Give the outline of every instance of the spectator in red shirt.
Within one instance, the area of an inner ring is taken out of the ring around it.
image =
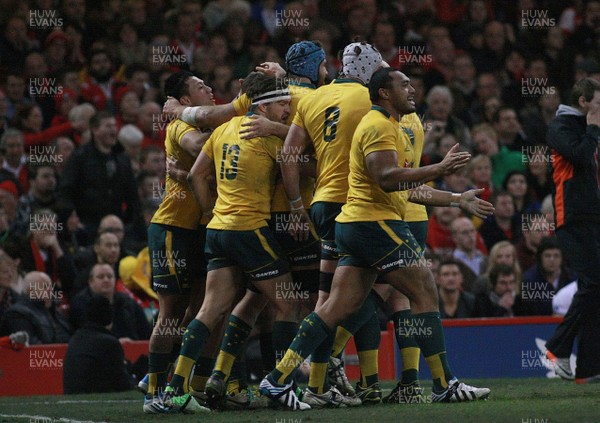
[[[108,51],[101,49],[92,50],[90,55],[88,71],[84,78],[81,88],[81,95],[84,100],[93,104],[97,110],[104,110],[110,107],[113,94],[113,90],[116,80],[114,73],[114,68],[112,59]]]
[[[428,234],[426,244],[434,253],[442,257],[451,257],[456,246],[452,238],[452,232],[451,228],[452,222],[460,216],[461,212],[458,208],[448,207],[434,207],[429,221]],[[482,238],[478,233],[477,235],[476,248],[487,256],[487,250]]]
[[[55,127],[69,122],[68,116],[70,111],[78,104],[78,97],[77,93],[73,90],[64,86],[61,93],[54,98],[54,102],[56,114],[54,116],[51,122],[51,127]]]
[[[62,30],[58,29],[51,32],[46,39],[44,43],[44,55],[48,64],[48,67],[51,72],[55,72],[63,70],[68,64],[69,57],[67,55],[68,51],[72,48],[69,36]]]
[[[492,165],[491,160],[488,156],[482,155],[477,155],[471,160],[467,166],[467,175],[474,184],[476,188],[484,189],[483,193],[479,197],[485,201],[489,201],[493,191],[493,187],[491,178],[492,174]]]
[[[18,112],[15,120],[16,126],[24,132],[24,141],[25,147],[29,147],[37,145],[48,145],[54,139],[59,136],[71,136],[74,129],[80,129],[80,126],[67,121],[67,122],[50,127],[44,130],[42,129],[43,117],[40,107],[36,105],[28,105]]]
[[[144,136],[142,143],[142,148],[154,146],[164,150],[164,142],[166,134],[166,126],[168,125],[168,121],[162,117],[162,107],[158,104],[154,102],[146,102],[141,105],[137,118],[136,126],[143,132]]]

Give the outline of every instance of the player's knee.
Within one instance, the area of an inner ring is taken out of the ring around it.
[[[275,300],[274,303],[276,310],[276,320],[283,320],[296,321],[298,317],[301,306],[301,302],[297,301],[285,300]]]

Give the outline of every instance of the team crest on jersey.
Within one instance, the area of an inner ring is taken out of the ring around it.
[[[413,166],[413,162],[409,162],[405,157],[404,166],[404,168],[412,168]]]
[[[408,135],[410,141],[412,145],[413,147],[415,143],[415,136],[413,130],[410,128],[405,127],[401,126],[402,131],[407,135]]]

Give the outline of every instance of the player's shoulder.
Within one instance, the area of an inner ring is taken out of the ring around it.
[[[290,83],[288,86],[288,89],[292,98],[301,99],[306,96],[315,93],[313,92],[318,88],[312,84],[304,83],[293,83],[295,84]]]
[[[372,108],[363,117],[356,128],[355,135],[364,138],[378,137],[387,134],[395,134],[398,130],[398,122],[379,110]]]
[[[176,136],[176,137],[181,136],[186,133],[193,130],[197,130],[196,127],[185,122],[180,119],[176,119],[171,121],[167,127],[167,133]]]
[[[224,133],[231,134],[229,133],[235,132],[236,134],[240,131],[238,129],[242,124],[243,122],[249,118],[250,114],[244,114],[246,115],[235,116],[229,120],[223,123],[216,128],[214,130],[211,136],[216,138],[221,136]]]
[[[391,119],[388,113],[377,109],[373,107],[364,115],[359,124],[364,126],[369,125],[376,125],[382,128],[394,127],[395,120]]]

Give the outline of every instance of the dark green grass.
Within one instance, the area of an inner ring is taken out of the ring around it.
[[[346,409],[313,410],[304,412],[294,412],[275,410],[226,411],[207,415],[143,415],[142,410],[142,395],[135,392],[111,394],[39,397],[10,397],[0,398],[0,416],[0,422],[58,423],[72,420],[94,422],[215,422],[319,423],[324,422],[346,423],[353,422],[368,423],[372,422],[433,423],[439,422],[450,423],[505,423],[591,423],[600,422],[600,385],[578,385],[554,379],[489,379],[468,381],[479,386],[486,386],[492,389],[489,400],[472,403],[440,404],[384,405]],[[392,384],[386,382],[384,394],[392,388]],[[49,419],[43,420],[34,416],[43,416]],[[74,401],[91,401],[78,403]]]

